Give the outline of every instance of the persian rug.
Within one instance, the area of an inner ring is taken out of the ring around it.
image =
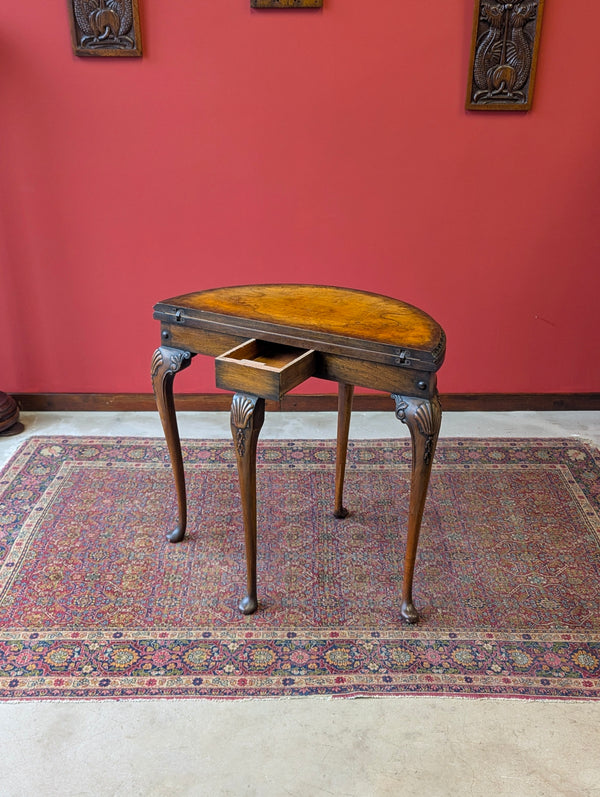
[[[576,440],[441,439],[433,470],[417,562],[414,597],[422,616],[418,626],[405,625],[398,614],[410,476],[410,444],[407,439],[350,442],[344,501],[352,513],[343,521],[332,517],[335,447],[331,441],[261,441],[258,454],[259,576],[260,611],[246,618],[236,610],[246,582],[243,533],[234,453],[229,441],[184,441],[190,517],[186,541],[171,545],[164,537],[176,521],[176,500],[166,447],[162,439],[52,438],[28,439],[0,473],[0,696],[3,700],[237,697],[420,695],[592,699],[600,697],[600,487],[598,450]]]

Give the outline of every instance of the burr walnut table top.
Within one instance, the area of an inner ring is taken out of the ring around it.
[[[179,324],[188,328],[197,328],[219,334],[278,342],[340,355],[349,355],[373,362],[431,372],[437,371],[443,361],[445,352],[445,338],[442,328],[428,315],[416,307],[386,296],[345,288],[311,285],[273,284],[221,288],[183,295],[159,302],[155,307],[155,317],[168,326]]]

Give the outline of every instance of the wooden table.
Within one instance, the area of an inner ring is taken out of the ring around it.
[[[234,391],[231,409],[231,423],[242,498],[247,567],[247,593],[238,607],[247,615],[258,609],[256,569],[257,522],[256,513],[256,447],[264,416],[265,399],[277,399],[311,375],[338,382],[338,423],[334,513],[339,519],[348,515],[342,501],[348,435],[354,386],[363,386],[389,392],[394,400],[396,417],[408,426],[412,440],[412,469],[407,539],[400,614],[409,624],[419,621],[412,597],[412,583],[420,528],[442,415],[436,387],[436,374],[445,356],[445,336],[441,327],[423,311],[395,299],[360,291],[325,286],[276,284],[230,287],[187,294],[158,302],[153,317],[161,321],[162,345],[155,351],[152,362],[153,386],[174,472],[178,503],[178,525],[167,537],[172,542],[183,540],[187,519],[185,477],[173,398],[173,379],[198,353],[215,357],[217,386]]]

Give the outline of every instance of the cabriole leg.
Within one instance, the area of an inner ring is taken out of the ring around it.
[[[354,386],[340,382],[338,389],[338,408],[337,431],[335,496],[334,516],[338,518],[346,518],[349,512],[343,505],[343,490],[347,453],[348,439],[354,390]]]
[[[412,587],[416,555],[422,518],[427,494],[432,464],[440,428],[442,415],[441,406],[436,394],[430,400],[406,396],[392,395],[396,405],[395,413],[397,418],[407,425],[410,431],[412,442],[412,468],[408,528],[403,581],[401,614],[408,623],[418,623],[418,613],[413,603],[412,594]]]
[[[233,397],[231,409],[231,425],[238,470],[244,525],[247,571],[247,594],[239,604],[240,611],[245,614],[253,614],[258,607],[256,569],[257,528],[256,509],[256,452],[259,433],[263,425],[265,404],[264,399],[246,394],[236,393]]]
[[[175,481],[178,506],[178,523],[176,527],[166,538],[171,542],[179,542],[184,538],[187,521],[187,510],[185,477],[179,436],[173,398],[173,383],[175,374],[189,366],[193,355],[189,352],[168,347],[160,347],[154,353],[151,366],[152,383],[158,409],[168,448]]]

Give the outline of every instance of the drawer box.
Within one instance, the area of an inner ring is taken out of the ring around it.
[[[315,368],[315,351],[308,350],[252,339],[215,358],[216,380],[217,387],[228,390],[247,393],[269,399],[277,400],[290,390],[314,374]]]

